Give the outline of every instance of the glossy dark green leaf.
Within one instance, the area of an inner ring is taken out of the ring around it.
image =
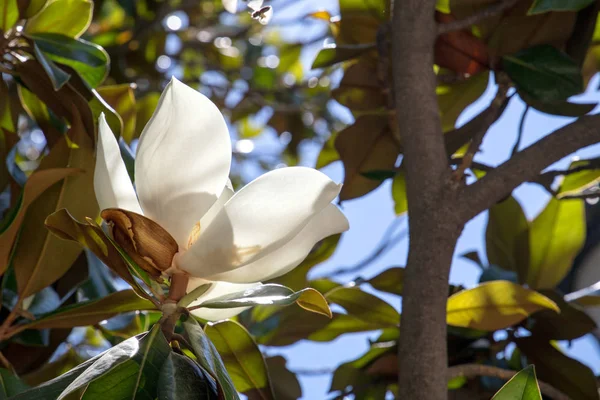
[[[157,396],[159,377],[162,366],[171,352],[171,349],[162,332],[159,324],[155,324],[153,328],[139,341],[139,347],[134,356],[98,377],[87,382],[88,386],[82,400],[128,399],[149,400],[154,400]],[[67,394],[66,390],[63,395]]]
[[[516,374],[494,395],[493,400],[542,400],[540,390],[537,382],[534,365],[530,365]]]
[[[539,45],[521,51],[513,55],[507,55],[503,57],[503,67],[512,80],[517,84],[518,89],[541,101],[562,101],[583,91],[583,80],[579,65],[565,53],[550,45]]]
[[[196,363],[186,356],[178,354],[174,352],[170,352],[160,371],[158,383],[158,392],[157,396],[158,400],[218,400],[218,395],[216,386],[212,378],[199,367]]]
[[[373,170],[371,171],[361,172],[360,174],[365,177],[372,180],[381,181],[391,178],[392,178],[397,175],[397,171],[393,170]]]
[[[529,258],[528,233],[529,223],[519,203],[514,197],[510,196],[505,200],[496,204],[490,208],[485,237],[486,237],[486,250],[488,262],[501,268],[521,274],[527,269]]]
[[[201,367],[211,374],[212,377],[216,379],[219,389],[219,393],[223,396],[224,400],[240,400],[234,385],[219,354],[212,343],[198,323],[191,317],[184,321],[183,326],[193,350]]]
[[[58,377],[26,391],[10,399],[13,400],[57,400],[63,391],[73,385],[79,386],[82,381],[88,382],[124,362],[134,356],[139,348],[138,337],[133,337],[124,341],[103,353],[81,364]]]
[[[592,371],[588,367],[576,360],[569,357],[557,349],[549,342],[532,337],[522,337],[515,340],[517,346],[527,358],[528,362],[535,365],[537,375],[541,381],[550,382],[554,387],[573,399],[584,400],[598,400],[598,394],[595,377]]]
[[[390,326],[397,326],[400,322],[400,314],[389,304],[374,295],[364,292],[358,287],[340,287],[329,292],[325,295],[328,300],[341,306],[347,311],[349,315],[374,324],[378,324],[382,328]]]
[[[578,11],[588,6],[594,2],[594,0],[535,0],[531,6],[528,12],[529,15],[539,14],[554,11]]]
[[[246,307],[257,305],[289,305],[295,303],[307,310],[329,316],[331,315],[327,302],[320,293],[313,289],[309,288],[301,290],[296,292],[284,286],[275,284],[266,284],[261,286],[243,291],[229,294],[219,297],[211,299],[199,305],[200,307],[221,309],[226,308]]]
[[[71,76],[67,73],[58,67],[45,53],[41,51],[37,44],[34,44],[34,54],[53,84],[54,90],[58,90],[69,80]]]
[[[17,21],[19,17],[19,11],[17,3],[17,0],[3,0],[0,4],[0,31],[5,32],[12,27]]]
[[[375,48],[375,44],[359,44],[355,45],[348,45],[324,48],[318,53],[312,65],[311,69],[323,68],[351,59],[355,58],[364,53]]]
[[[30,387],[22,381],[18,377],[14,375],[9,371],[5,369],[0,369],[0,400],[5,400],[9,398],[27,390]]]
[[[560,309],[560,314],[550,310],[542,310],[532,315],[530,323],[528,327],[534,337],[555,340],[572,340],[578,338],[591,332],[597,327],[595,323],[576,303],[569,303],[564,300],[562,295],[552,290],[544,290],[540,292],[555,302]]]
[[[399,295],[403,294],[402,293],[403,286],[404,268],[398,267],[393,267],[384,271],[378,275],[368,280],[367,282],[376,289],[382,291]]]
[[[253,398],[266,400],[274,399],[267,369],[264,359],[260,350],[247,330],[237,322],[227,320],[215,323],[208,323],[205,329],[206,334],[220,354],[237,390],[243,393],[252,392]]]
[[[541,101],[535,99],[523,92],[519,93],[519,94],[523,101],[536,110],[549,114],[570,117],[577,117],[585,115],[592,111],[596,107],[597,103],[574,103],[566,101],[558,101],[554,102],[550,101]]]
[[[37,33],[30,36],[41,51],[49,58],[55,62],[72,67],[83,79],[91,88],[97,87],[105,78],[108,73],[109,63],[109,59],[108,55],[104,49],[97,45],[81,39],[76,39],[57,33]]]

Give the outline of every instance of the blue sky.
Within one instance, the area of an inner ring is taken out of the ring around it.
[[[394,219],[393,204],[390,193],[391,181],[387,181],[375,191],[359,199],[343,203],[342,207],[350,222],[351,229],[344,236],[334,256],[311,272],[314,277],[325,276],[329,272],[342,266],[351,266],[369,254],[377,245],[385,230]],[[365,352],[368,347],[368,339],[377,336],[377,332],[363,334],[348,334],[328,343],[319,343],[304,341],[286,348],[266,348],[267,355],[282,354],[288,358],[288,367],[293,370],[302,370],[334,368],[341,363],[356,358]],[[481,151],[475,159],[493,165],[499,165],[509,156],[516,139],[519,121],[524,105],[519,99],[513,99],[501,119],[494,124],[486,136]],[[485,261],[484,232],[488,216],[483,213],[468,223],[458,242],[450,275],[450,283],[472,287],[477,283],[481,270],[474,264],[457,256],[466,252],[476,250]],[[572,118],[549,116],[530,109],[526,118],[522,149],[545,135],[570,122]],[[404,266],[407,257],[408,241],[402,239],[386,254],[362,270],[361,275],[369,278],[392,266]],[[570,355],[589,365],[596,374],[600,373],[600,350],[593,339],[586,337],[572,342],[570,347],[562,345]],[[514,192],[530,220],[542,209],[549,198],[546,192],[536,185],[524,184]],[[280,20],[287,20],[291,17],[325,9],[337,15],[337,2],[333,0],[321,1],[311,0],[298,3],[298,7],[289,7],[278,14],[275,1],[274,26]],[[329,375],[315,376],[300,376],[304,399],[326,399],[331,377]],[[290,26],[282,30],[283,36],[291,41],[321,32],[323,25],[307,23],[300,26]],[[491,83],[481,99],[466,109],[459,119],[458,125],[463,124],[488,105],[495,93]],[[590,84],[588,92],[572,100],[578,102],[600,102],[600,95],[595,90],[600,82],[597,75]],[[339,161],[324,168],[323,171],[336,181],[343,181],[343,169]],[[307,145],[302,163],[313,166],[319,149]],[[317,43],[304,53],[302,58],[305,66],[309,66],[322,43]],[[582,158],[600,155],[600,145],[594,145],[575,153]],[[396,296],[382,295],[391,304],[401,311],[401,302]],[[567,168],[571,157],[567,157],[554,165],[554,167]],[[353,279],[356,275],[340,277],[341,282]],[[406,227],[406,217],[401,217],[401,226]],[[339,110],[347,119],[352,119],[344,110]]]

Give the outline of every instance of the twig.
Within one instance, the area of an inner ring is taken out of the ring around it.
[[[14,374],[16,375],[16,372],[13,366],[7,358],[0,352],[0,362],[3,366]]]
[[[437,25],[437,34],[440,35],[446,33],[465,29],[478,22],[486,18],[494,16],[514,6],[519,0],[501,0],[481,10],[463,19]]]
[[[448,380],[458,377],[473,378],[473,377],[482,376],[494,377],[506,380],[510,379],[518,372],[516,371],[508,370],[492,366],[476,364],[465,364],[461,365],[455,366],[448,368]],[[554,400],[570,400],[570,398],[549,384],[538,379],[538,384],[542,394],[550,397]]]
[[[515,155],[518,151],[521,143],[524,131],[524,127],[526,116],[530,108],[527,104],[522,114],[520,119],[518,131],[518,135],[515,143],[511,152],[511,157]]]
[[[476,182],[464,188],[462,199],[465,203],[464,211],[469,219],[492,206],[497,200],[505,196],[523,182],[534,180],[545,167],[584,147],[600,142],[600,131],[598,127],[600,122],[600,115],[582,116],[574,122],[559,129],[518,153]]]
[[[472,139],[466,152],[462,158],[462,161],[458,167],[454,172],[454,179],[460,182],[463,178],[465,170],[469,168],[472,165],[474,156],[478,152],[485,135],[491,126],[502,113],[496,113],[496,119],[490,123],[482,126],[480,130],[476,132]],[[504,81],[499,84],[499,89],[492,103],[497,110],[504,110],[510,98],[507,98],[508,85]]]

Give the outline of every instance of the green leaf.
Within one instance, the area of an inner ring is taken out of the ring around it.
[[[29,35],[39,33],[55,33],[65,35],[74,38],[79,37],[88,27],[92,18],[93,3],[89,0],[51,0],[42,10],[28,21],[25,27],[25,33]]]
[[[544,341],[534,337],[520,337],[515,340],[517,346],[527,358],[528,362],[535,365],[537,375],[541,381],[550,382],[552,386],[559,390],[572,399],[585,400],[598,400],[598,393],[596,383],[596,379],[592,371],[586,366],[578,361],[571,358],[564,354],[553,346],[550,342]]]
[[[3,0],[0,4],[0,31],[3,33],[13,27],[18,20],[19,16],[19,12],[17,2],[17,0]]]
[[[533,365],[530,365],[516,374],[494,395],[493,400],[542,400],[540,391],[535,374],[535,369]]]
[[[583,79],[578,64],[566,54],[550,45],[539,45],[521,51],[513,55],[507,55],[503,57],[503,67],[512,80],[516,83],[519,90],[526,93],[535,99],[542,101],[562,101],[583,91]]]
[[[222,360],[216,349],[203,330],[193,318],[189,318],[183,322],[184,329],[189,339],[192,349],[198,360],[198,363],[217,381],[219,388],[219,393],[223,396],[224,400],[240,400],[234,385],[229,376]]]
[[[324,144],[318,156],[315,168],[320,169],[334,162],[339,160],[339,155],[336,150],[334,145],[338,132],[333,132]]]
[[[123,122],[123,128],[120,134],[124,141],[129,145],[135,136],[135,134],[137,119],[136,100],[134,94],[134,85],[130,84],[120,84],[116,85],[104,86],[97,89],[98,94],[109,104],[121,118]],[[114,133],[117,134],[116,130]]]
[[[82,400],[125,399],[154,400],[157,394],[160,371],[171,351],[170,347],[161,330],[160,324],[156,324],[139,342],[139,348],[134,356],[102,375],[88,381],[81,380],[81,384],[88,385]],[[73,391],[65,390],[59,400]],[[88,369],[93,370],[94,366]]]
[[[156,310],[156,306],[151,302],[138,296],[133,290],[125,290],[113,293],[101,299],[73,304],[62,308],[41,317],[27,324],[19,326],[18,330],[31,329],[62,328],[69,328],[77,326],[81,326],[92,325],[121,313],[134,311],[149,310]]]
[[[23,382],[16,376],[12,374],[12,373],[5,369],[0,369],[0,400],[5,400],[12,396],[14,396],[28,389],[30,387]]]
[[[581,249],[585,241],[586,233],[585,209],[583,200],[558,200],[552,197],[544,210],[532,221],[529,232],[530,254],[529,267],[527,271],[526,282],[532,288],[553,288],[565,277],[571,268],[575,257]]]
[[[539,111],[549,114],[570,117],[577,117],[585,115],[592,111],[596,107],[597,103],[575,103],[564,101],[541,101],[535,99],[523,92],[520,92],[519,95],[526,104]]]
[[[99,46],[81,39],[76,39],[57,33],[39,33],[29,35],[41,51],[49,58],[55,62],[72,67],[91,88],[95,88],[106,78],[109,68],[109,57],[105,50]]]
[[[73,168],[59,168],[35,171],[26,182],[19,200],[10,216],[4,219],[0,227],[0,274],[4,273],[9,264],[9,259],[14,241],[18,233],[28,208],[41,194],[57,182],[81,171]]]
[[[361,318],[347,314],[338,314],[334,313],[332,320],[324,327],[313,332],[308,335],[308,339],[313,341],[324,342],[333,340],[342,335],[355,332],[365,332],[379,330],[386,326],[390,326],[389,324],[383,325],[379,322]],[[289,324],[293,324],[288,328],[293,331],[301,322],[290,321]],[[293,340],[291,340],[292,343],[298,340],[298,338],[288,334]],[[273,342],[269,342],[268,345],[274,345]],[[286,341],[282,341],[281,344],[286,343],[287,339]],[[278,335],[283,336],[283,332]]]
[[[29,0],[29,4],[22,17],[26,18],[30,18],[34,16],[40,11],[41,11],[46,4],[48,0]]]
[[[596,186],[600,180],[600,168],[591,167],[590,160],[579,160],[571,163],[568,170],[572,170],[576,168],[583,168],[590,167],[589,169],[585,169],[578,172],[570,173],[565,176],[557,192],[556,198],[561,199],[566,197],[579,195],[587,189]],[[592,161],[597,163],[597,159]]]
[[[394,202],[394,210],[396,215],[402,215],[408,211],[408,204],[406,188],[406,181],[404,171],[400,170],[396,175],[393,180],[391,188],[392,194],[392,198]]]
[[[267,357],[265,360],[268,367],[269,374],[275,395],[275,399],[280,400],[298,400],[302,395],[302,391],[298,380],[295,374],[290,371],[286,366],[287,360],[281,356]]]
[[[218,395],[214,383],[210,382],[212,378],[205,372],[193,361],[188,357],[172,352],[170,352],[160,371],[158,383],[158,400],[216,400]]]
[[[404,272],[404,268],[398,267],[393,267],[384,271],[378,275],[366,281],[373,287],[378,290],[389,293],[400,295],[402,295],[403,283]]]
[[[374,170],[370,171],[362,172],[360,174],[366,178],[369,179],[377,181],[382,181],[391,178],[395,177],[397,173],[397,171],[393,170]]]
[[[344,45],[324,48],[318,53],[310,69],[324,68],[351,59],[356,58],[367,51],[375,49],[375,43],[371,44],[366,44]]]
[[[346,310],[348,314],[373,324],[377,324],[382,328],[399,325],[400,321],[400,314],[389,304],[374,295],[364,292],[358,287],[341,287],[332,290],[324,295],[328,300],[341,306]]]
[[[465,108],[480,98],[487,88],[490,74],[486,71],[477,74],[465,80],[460,80],[456,82],[438,84],[436,91],[440,115],[443,131],[447,132],[455,128],[456,121]],[[442,75],[441,71],[438,75]]]
[[[270,399],[274,399],[270,383],[266,365],[261,352],[251,336],[243,326],[233,321],[222,321],[217,323],[208,323],[205,329],[205,333],[212,342],[224,361],[225,366],[235,385],[237,391],[244,393],[252,392],[252,397],[266,400]]]
[[[528,11],[528,15],[538,14],[555,11],[578,11],[588,6],[594,2],[594,0],[535,0]]]
[[[34,43],[34,54],[53,84],[54,90],[58,90],[70,79],[71,75],[67,73],[57,66],[46,54],[42,52],[37,44]]]
[[[73,385],[80,387],[82,382],[88,382],[126,361],[135,355],[139,348],[138,336],[126,340],[97,356],[83,363],[60,376],[22,393],[10,399],[13,400],[57,400],[61,393]]]
[[[496,204],[489,209],[488,220],[485,237],[486,237],[486,252],[489,263],[510,271],[517,272],[520,278],[523,280],[529,263],[529,252],[528,235],[529,223],[519,203],[514,197],[510,196],[505,200]]]
[[[296,292],[284,286],[275,284],[266,284],[257,287],[211,299],[203,303],[199,304],[199,307],[212,308],[230,308],[245,307],[257,305],[289,305],[295,303],[306,310],[329,316],[331,315],[327,302],[320,293],[313,289],[309,288]]]
[[[596,327],[596,323],[575,303],[569,303],[564,300],[562,295],[553,290],[544,290],[542,293],[556,303],[560,310],[560,314],[550,310],[542,310],[537,312],[531,316],[531,322],[527,327],[531,332],[533,336],[539,339],[542,338],[553,340],[573,340],[592,332]]]
[[[474,288],[461,291],[449,297],[447,303],[447,324],[455,326],[492,331],[509,327],[523,321],[528,315],[545,308],[559,312],[561,311],[556,304],[546,296],[517,284],[507,281],[491,281],[479,285]]]

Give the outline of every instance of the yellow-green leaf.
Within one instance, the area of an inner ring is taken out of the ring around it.
[[[231,377],[237,391],[244,393],[252,394],[252,398],[266,400],[274,399],[265,362],[259,348],[250,335],[243,326],[233,321],[228,320],[215,323],[208,323],[204,331],[219,353],[225,365],[227,371]]]
[[[394,201],[394,210],[397,215],[402,215],[408,211],[408,204],[406,188],[406,182],[403,170],[400,170],[395,176],[392,182],[391,190],[392,192],[392,198]]]
[[[487,87],[490,73],[486,71],[475,75],[463,81],[439,84],[436,89],[439,109],[443,131],[447,132],[455,128],[456,121],[465,108],[477,100],[483,94]]]
[[[486,252],[489,263],[504,269],[517,272],[522,281],[529,262],[529,254],[528,235],[529,223],[519,203],[514,197],[511,196],[506,199],[496,204],[490,208],[486,233]]]
[[[316,290],[312,288],[308,288],[301,292],[300,297],[296,300],[296,304],[297,304],[304,309],[309,311],[327,316],[331,319],[332,314],[326,299],[321,293]]]
[[[17,0],[4,0],[0,2],[0,31],[5,32],[11,28],[17,22],[19,15]]]
[[[74,38],[78,37],[86,31],[92,19],[93,3],[89,0],[53,0],[48,2],[44,8],[36,15],[27,22],[25,29],[25,33],[29,34],[38,33],[57,33]]]
[[[517,284],[507,281],[490,281],[473,288],[461,291],[448,298],[447,307],[447,323],[450,325],[492,331],[509,327],[520,322],[536,311],[543,309],[550,309],[560,313],[558,306],[546,296]]]
[[[318,156],[315,168],[320,169],[338,160],[339,160],[339,155],[336,150],[334,145],[338,132],[336,132],[331,134],[331,135],[328,139],[324,144]]]
[[[97,91],[102,98],[115,110],[122,119],[123,123],[123,129],[121,133],[121,136],[125,142],[129,144],[135,136],[137,115],[136,102],[133,85],[129,84],[120,84],[118,85],[104,86],[97,89]]]
[[[558,191],[557,198],[561,199],[565,197],[577,195],[589,188],[597,185],[600,180],[600,168],[591,168],[576,172],[566,175]],[[576,168],[589,166],[590,162],[587,160],[580,160],[571,163],[569,170],[572,170]]]
[[[324,295],[328,300],[341,306],[346,310],[349,315],[353,316],[365,321],[378,325],[382,328],[392,326],[397,326],[400,322],[400,315],[390,304],[371,294],[364,292],[358,287],[340,287],[332,290]]]
[[[532,221],[529,232],[530,258],[526,281],[529,286],[536,289],[547,288],[553,288],[565,277],[571,268],[575,257],[581,249],[585,241],[586,235],[586,225],[584,201],[579,199],[567,200],[558,200],[552,197],[544,210]]]

